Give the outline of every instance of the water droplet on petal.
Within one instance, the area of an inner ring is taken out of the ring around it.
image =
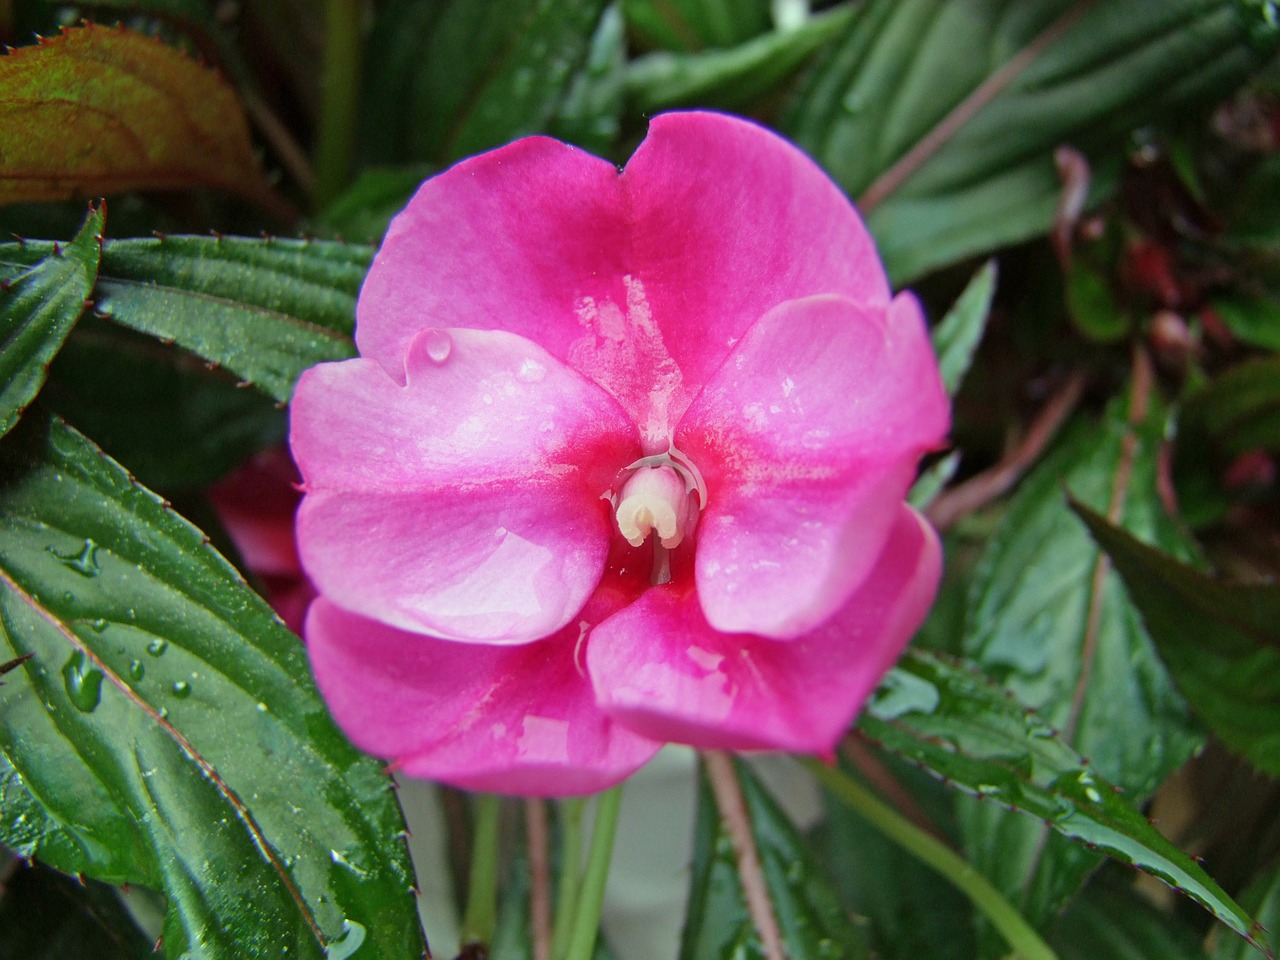
[[[75,651],[63,667],[64,686],[73,705],[82,712],[89,713],[96,709],[100,701],[103,673],[95,667],[83,651]]]
[[[451,353],[453,345],[452,339],[446,331],[439,329],[429,329],[423,335],[423,345],[429,359],[438,364],[442,364],[447,361]]]
[[[190,684],[186,681],[179,680],[173,683],[172,688],[173,696],[177,699],[186,699],[190,694],[192,689]]]
[[[154,657],[159,657],[168,649],[168,641],[161,638],[155,638],[148,644],[146,649],[148,654]]]

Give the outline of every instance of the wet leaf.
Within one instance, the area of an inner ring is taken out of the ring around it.
[[[173,957],[200,946],[201,956],[236,958],[321,957],[325,946],[365,939],[380,957],[418,960],[423,948],[400,814],[389,781],[376,761],[359,755],[333,726],[311,681],[300,644],[198,532],[74,431],[55,420],[28,417],[0,448],[0,657],[34,655],[0,687],[0,752],[0,839],[19,854],[108,882],[137,884],[166,893],[165,944]]]
[[[1145,544],[1080,503],[1071,505],[1112,560],[1173,678],[1194,709],[1221,740],[1269,775],[1280,776],[1280,586],[1231,583],[1202,573]]]
[[[1166,840],[1134,805],[1132,797],[1106,778],[1093,763],[1072,749],[1055,727],[970,666],[933,654],[913,651],[887,676],[859,723],[858,730],[872,741],[971,794],[980,808],[992,808],[1004,816],[996,823],[1007,837],[1014,819],[1032,826],[1037,837],[1043,829],[1055,831],[1069,853],[1056,853],[1047,866],[1063,875],[1088,869],[1094,861],[1093,848],[1150,873],[1189,896],[1240,935],[1266,942],[1252,919],[1191,858]],[[1028,878],[1017,861],[1009,872],[982,866],[1000,882],[1019,875],[1030,883],[1041,883],[1039,875]],[[979,847],[977,856],[986,855],[987,847]],[[1032,903],[1041,912],[1044,903]]]
[[[28,270],[5,262],[0,249],[0,342],[0,436],[10,430],[44,384],[49,365],[84,310],[93,286],[99,263],[99,243],[106,213],[100,208],[91,212],[73,242],[55,250],[51,244],[46,255]]]
[[[1142,802],[1203,740],[1181,696],[1176,691],[1120,581],[1078,519],[1066,508],[1064,488],[1097,510],[1113,509],[1126,528],[1159,542],[1167,550],[1188,559],[1195,549],[1163,507],[1155,485],[1165,418],[1157,407],[1131,424],[1122,402],[1116,401],[1098,423],[1078,420],[1051,454],[1025,480],[1006,511],[975,572],[966,613],[963,642],[965,654],[1047,722],[1107,780],[1123,788],[1133,803]],[[1037,924],[1046,925],[1097,862],[1054,836],[1046,839],[1042,825],[1009,816],[997,807],[966,804],[962,814],[967,848],[976,865]]]
[[[745,42],[767,30],[770,25],[770,0],[622,0],[622,8],[628,25],[644,44],[674,50],[696,50],[705,47],[731,47]]]
[[[94,292],[97,309],[118,324],[182,346],[262,390],[277,401],[286,402],[301,371],[316,363],[353,357],[354,301],[374,253],[370,247],[331,242],[269,238],[167,236],[105,242],[102,265]],[[0,245],[0,260],[36,256],[48,246],[29,241],[20,248],[15,244]]]
[[[1208,105],[1248,77],[1280,46],[1280,33],[1267,4],[1225,0],[1107,0],[1022,0],[1014,6],[1004,0],[946,3],[931,0],[874,0],[860,5],[846,36],[827,52],[783,120],[782,128],[816,158],[863,207],[892,277],[900,283],[959,259],[1048,232],[1062,187],[1051,155],[1058,145],[1067,143],[1087,153],[1095,171],[1095,197],[1115,184],[1106,162],[1116,160],[1131,129]]]
[[[974,275],[951,308],[932,332],[932,342],[937,355],[943,382],[950,396],[956,395],[971,364],[985,329],[996,287],[997,269],[995,261],[991,259]]]
[[[60,36],[15,49],[0,60],[0,203],[55,200],[136,190],[169,190],[207,187],[238,194],[276,211],[280,204],[258,166],[245,117],[234,90],[213,71],[163,43],[125,29],[89,25],[65,29]]]

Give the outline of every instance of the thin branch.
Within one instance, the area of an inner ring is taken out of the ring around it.
[[[739,877],[748,909],[764,949],[767,960],[786,960],[786,955],[755,841],[750,820],[732,759],[728,754],[720,751],[703,751],[702,756],[716,803],[735,850]]]
[[[870,185],[856,201],[864,217],[893,193],[984,107],[999,94],[1055,41],[1068,30],[1095,5],[1096,0],[1083,0],[1049,25],[1014,56],[979,85],[933,128]]]
[[[945,531],[961,518],[998,498],[1014,486],[1021,477],[1038,459],[1081,399],[1086,378],[1081,370],[1076,370],[1055,392],[1040,411],[1020,442],[994,466],[938,496],[925,513],[938,530]]]
[[[528,798],[525,802],[526,836],[531,878],[530,902],[533,960],[551,960],[551,881],[546,803],[541,798]]]

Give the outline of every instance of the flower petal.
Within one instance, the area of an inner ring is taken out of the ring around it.
[[[619,468],[638,455],[634,428],[610,398],[529,341],[504,331],[427,330],[409,346],[406,385],[394,382],[376,362],[360,359],[313,367],[302,376],[292,403],[291,445],[308,489],[298,515],[299,549],[305,568],[321,593],[346,609],[402,629],[479,642],[523,643],[560,630],[581,608],[600,578],[612,533],[607,504],[600,500]]]
[[[904,293],[886,311],[829,295],[787,302],[766,313],[738,342],[733,353],[694,401],[676,433],[675,445],[701,469],[708,488],[708,504],[697,531],[696,581],[703,609],[713,627],[726,632],[752,632],[780,639],[802,636],[844,605],[879,555],[922,453],[939,444],[948,429],[948,403],[917,303]]]
[[[393,766],[409,775],[442,781],[464,789],[531,795],[589,794],[617,783],[647,761],[660,746],[615,723],[595,706],[590,687],[574,661],[579,629],[574,625],[545,640],[519,647],[476,647],[404,632],[347,612],[322,598],[314,602],[307,618],[307,648],[316,680],[335,720],[357,747],[391,760]]]
[[[830,753],[858,710],[921,623],[935,595],[941,572],[941,552],[936,533],[906,506],[900,507],[884,550],[867,579],[832,618],[808,634],[785,643],[749,634],[723,634],[708,624],[692,589],[657,587],[595,628],[588,641],[587,664],[600,707],[643,736],[711,749],[775,749],[812,753]]]
[[[840,294],[869,305],[888,303],[889,291],[874,245],[848,200],[814,163],[789,142],[748,121],[715,113],[691,112],[655,116],[648,135],[620,176],[612,164],[547,138],[532,137],[462,162],[423,184],[405,210],[395,218],[365,282],[357,309],[357,341],[362,356],[377,360],[397,379],[406,345],[426,326],[506,329],[533,340],[614,395],[639,428],[654,453],[706,379],[720,366],[733,340],[769,309],[786,300],[822,293]]]

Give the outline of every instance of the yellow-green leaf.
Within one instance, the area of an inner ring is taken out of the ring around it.
[[[58,200],[133,190],[165,190],[207,187],[240,194],[262,205],[279,209],[280,203],[258,166],[245,116],[233,88],[214,71],[164,43],[126,29],[85,25],[0,56],[0,203]]]

